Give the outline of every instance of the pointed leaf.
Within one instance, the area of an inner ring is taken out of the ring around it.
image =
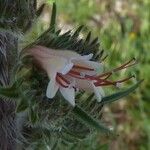
[[[97,36],[91,43],[91,45],[94,45],[99,42],[97,41],[99,40]]]
[[[51,17],[50,28],[54,30],[52,31],[55,32],[55,28],[56,18],[56,5],[57,4],[53,3],[52,13]]]
[[[13,86],[7,87],[1,87],[0,85],[0,95],[1,97],[12,98],[13,99],[14,98],[18,98],[19,96],[18,91],[18,87],[21,85],[22,81],[20,80],[15,82],[11,85]]]
[[[43,10],[45,6],[45,4],[42,4],[36,12],[37,17],[39,17],[43,11]]]
[[[18,113],[24,111],[28,108],[28,101],[27,101],[24,99],[20,99],[20,101],[18,105],[17,104],[16,112]]]
[[[29,119],[32,124],[35,124],[37,122],[39,118],[37,110],[35,106],[33,108],[32,106],[29,110]]]
[[[73,110],[73,114],[75,115],[79,118],[89,126],[90,126],[95,129],[101,132],[106,133],[110,133],[108,134],[113,133],[109,130],[111,129],[109,129],[103,125],[103,124],[96,120],[81,108],[80,107],[76,105]]]
[[[87,36],[85,41],[88,43],[90,42],[91,36],[91,32],[89,32]]]
[[[144,80],[141,80],[139,81],[135,84],[129,88],[123,91],[113,94],[109,96],[104,97],[100,103],[103,104],[105,104],[113,102],[118,100],[122,98],[123,97],[127,96],[128,95],[134,91],[135,91],[136,87],[137,89],[138,87],[142,82]]]
[[[0,88],[0,96],[8,98],[18,98],[18,94],[16,90],[11,88],[12,87],[8,88]]]
[[[77,38],[79,34],[83,28],[85,26],[82,25],[80,26],[79,26],[77,30],[76,30],[72,36],[72,38]]]

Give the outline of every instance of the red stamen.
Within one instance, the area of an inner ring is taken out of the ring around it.
[[[120,83],[125,82],[131,79],[132,78],[134,78],[134,76],[129,76],[131,77],[128,77],[124,79],[113,82],[116,83]]]
[[[135,58],[132,59],[126,63],[115,69],[112,71],[114,72],[124,69],[128,67],[130,67],[136,64],[137,62],[136,63]]]
[[[61,74],[57,73],[56,80],[62,87],[68,88],[68,85],[71,83],[67,80]],[[67,84],[66,86],[65,84]],[[63,83],[63,82],[65,82]],[[64,83],[65,83],[65,84]]]
[[[91,68],[78,65],[74,65],[73,68],[74,69],[78,69],[90,71],[94,71],[95,70]]]
[[[70,82],[66,79],[59,73],[57,73],[57,76],[62,79],[65,83],[70,84]]]
[[[104,73],[98,76],[99,77],[103,77],[108,76],[106,78],[110,77],[114,71],[115,72],[116,72],[124,69],[132,66],[136,64],[137,62],[136,63],[135,58],[132,59],[119,67],[116,68],[111,71]]]
[[[72,77],[79,79],[86,79],[84,78],[73,74],[69,73],[67,74],[70,75]]]
[[[134,77],[135,76],[130,76],[132,77],[128,77],[126,78],[121,80],[115,81],[111,82],[113,81],[104,80],[106,81],[103,83],[99,82],[95,82],[94,85],[97,86],[101,86],[112,85],[116,85],[118,83],[126,82],[127,81]]]
[[[79,79],[87,80],[91,80],[96,81],[101,83],[105,82],[109,83],[108,82],[110,83],[111,82],[104,79],[97,78],[97,76],[93,76],[85,75],[83,78],[80,73],[81,72],[73,71],[71,70],[68,74],[73,77]]]
[[[65,88],[68,88],[68,86],[64,85],[58,76],[56,76],[56,80],[58,84]]]
[[[97,78],[96,77],[87,75],[83,76],[82,76],[80,72],[75,71],[71,70],[68,74],[71,76],[76,78],[79,79],[90,80],[88,79],[93,80],[101,80]]]
[[[71,70],[71,72],[70,70],[68,74],[71,74],[81,76],[80,72],[75,71]]]
[[[72,70],[67,74],[70,75],[72,77],[79,79],[83,79],[85,78],[80,76],[82,75],[78,72]]]
[[[96,76],[99,78],[103,77],[108,76],[110,77],[112,74],[112,72],[108,72],[104,73],[100,75]]]

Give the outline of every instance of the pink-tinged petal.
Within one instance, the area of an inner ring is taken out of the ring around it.
[[[63,69],[62,67],[62,70],[58,72],[64,75],[68,73],[72,68],[74,64],[72,63],[67,64]]]
[[[100,102],[102,99],[103,96],[104,98],[105,94],[102,88],[100,87],[96,87],[91,81],[79,79],[76,79],[75,82],[75,87],[77,87],[79,89],[83,90],[87,92],[91,92],[90,93],[94,92],[98,102]],[[71,82],[71,79],[70,80]]]
[[[51,72],[52,73],[54,73],[59,72],[63,74],[65,74],[69,72],[73,65],[73,63],[69,62],[69,60],[64,57],[63,57],[59,55],[56,54],[59,53],[57,54],[61,53],[56,50],[53,50],[46,48],[42,46],[37,46],[35,47],[34,47],[28,50],[29,54],[33,57],[36,63],[47,72],[50,77]]]
[[[69,59],[73,57],[81,57],[81,55],[80,55],[75,52],[67,50],[56,50],[52,49],[42,46],[38,45],[37,47],[36,45],[36,48],[41,50],[42,51],[43,51],[49,55],[54,56],[65,57],[63,58]]]
[[[37,45],[39,46],[34,47],[40,50],[42,53],[43,51],[49,55],[54,56],[64,57],[65,58],[69,60],[75,59],[86,60],[90,60],[93,56],[93,54],[92,53],[87,55],[82,56],[79,54],[75,52],[67,50],[56,50],[48,48],[47,48],[43,46]]]
[[[93,88],[96,98],[98,102],[101,102],[102,98],[104,95],[104,91],[101,91],[103,90],[99,87],[97,87],[92,83]]]
[[[96,88],[100,91],[102,97],[106,96],[105,95],[105,93],[102,87],[101,88],[100,86]]]
[[[75,79],[75,87],[76,87],[81,90],[83,90],[89,92],[93,92],[93,87],[90,81],[86,80],[79,79]]]
[[[72,64],[70,65],[66,59],[58,57],[55,56],[55,57],[48,59],[41,60],[42,62],[43,67],[46,71],[48,74],[50,78],[51,74],[59,72],[57,73],[64,73],[64,74],[68,72],[72,68]]]
[[[59,88],[59,86],[56,82],[55,79],[51,79],[49,83],[48,84],[47,88],[46,95],[48,98],[53,98],[56,94]]]
[[[74,88],[66,88],[60,87],[60,91],[64,98],[74,107],[75,105],[75,92]]]
[[[75,60],[79,61],[77,60],[86,61],[92,59],[93,55],[92,53],[90,54],[81,56],[81,55],[75,57],[71,57],[70,59],[71,61]]]

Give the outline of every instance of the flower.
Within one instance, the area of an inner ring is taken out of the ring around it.
[[[46,71],[50,80],[47,87],[46,96],[51,99],[55,96],[58,90],[59,90],[65,99],[73,106],[75,106],[75,92],[78,90],[82,90],[90,92],[94,92],[98,102],[100,102],[104,96],[105,95],[102,86],[112,85],[116,85],[117,87],[121,83],[131,78],[131,77],[123,79],[124,80],[115,81],[111,81],[107,79],[112,75],[112,73],[128,67],[133,65],[134,64],[134,60],[130,60],[130,61],[117,68],[116,68],[111,71],[105,73],[101,73],[103,72],[103,67],[102,63],[95,62],[90,60],[93,56],[93,54],[86,55],[82,56],[74,52],[67,50],[56,50],[47,48],[43,46],[35,46],[32,48],[28,49],[28,51],[29,55],[33,56],[33,57],[35,61],[42,69]]]

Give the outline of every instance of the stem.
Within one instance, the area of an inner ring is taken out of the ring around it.
[[[0,149],[5,150],[15,150],[16,148],[16,121],[15,108],[16,106],[14,102],[8,99],[0,98]],[[17,45],[16,41],[18,40],[14,38],[14,36],[6,31],[2,31],[1,33],[0,31],[0,84],[1,86],[5,86],[9,85],[10,81],[10,70],[11,70],[14,58],[12,58],[12,54],[13,49],[15,49]]]

